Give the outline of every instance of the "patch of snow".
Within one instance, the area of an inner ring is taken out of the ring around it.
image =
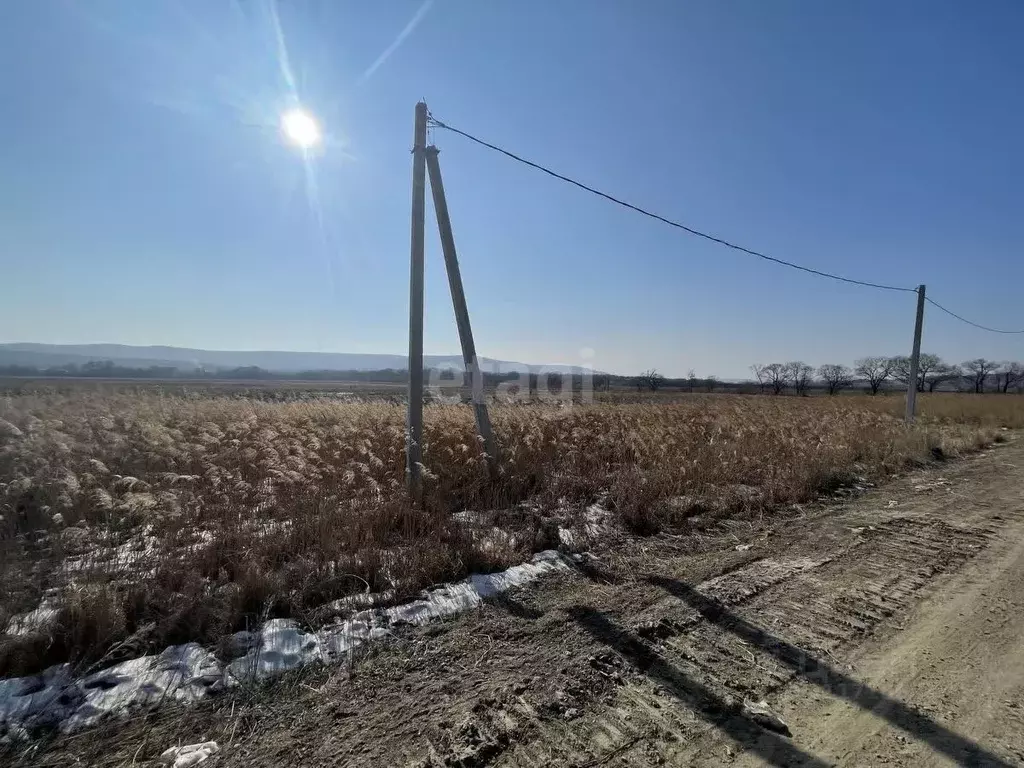
[[[316,609],[316,614],[323,617],[328,617],[332,616],[339,620],[357,611],[376,607],[388,603],[395,602],[397,594],[395,590],[386,590],[382,592],[367,592],[351,595],[328,602]]]
[[[484,599],[535,580],[547,573],[571,568],[568,563],[557,551],[549,550],[535,554],[530,563],[514,566],[504,571],[490,574],[474,575],[462,581],[427,592],[424,599],[386,609],[382,612],[387,623],[421,625],[433,620],[449,617],[481,605]]]
[[[16,615],[10,619],[5,630],[6,634],[15,635],[24,635],[43,630],[55,619],[59,611],[59,604],[49,597],[45,597],[36,608],[26,613]]]
[[[472,510],[462,510],[452,514],[452,520],[459,525],[467,529],[467,533],[480,548],[483,552],[494,552],[501,553],[519,549],[522,543],[522,534],[507,529],[493,524],[495,517],[495,512],[480,512]]]
[[[486,514],[470,510],[463,510],[458,512],[453,513],[452,517],[453,521],[463,525],[474,525],[479,526],[487,524]]]
[[[558,537],[561,544],[572,551],[611,532],[614,526],[614,513],[599,504],[591,504],[586,508],[581,525],[566,527],[558,526]]]
[[[78,681],[77,686],[84,694],[84,699],[71,716],[62,722],[61,730],[68,732],[96,723],[105,716],[169,701],[193,703],[219,687],[222,676],[221,664],[212,653],[195,642],[182,645],[169,647],[160,654],[140,657],[92,674]]]
[[[0,680],[0,743],[29,737],[31,730],[58,726],[62,732],[71,732],[139,708],[153,707],[169,700],[189,705],[211,694],[248,679],[263,679],[307,664],[336,662],[357,646],[390,636],[397,625],[418,625],[453,616],[479,606],[487,598],[516,587],[523,586],[547,574],[572,569],[571,562],[554,550],[537,553],[531,561],[497,573],[471,576],[459,582],[424,592],[421,598],[405,605],[363,610],[346,621],[309,633],[291,619],[271,619],[256,633],[237,633],[231,638],[241,655],[225,666],[210,651],[195,643],[171,646],[161,653],[126,661],[81,678],[74,678],[68,664],[54,666],[37,675]]]
[[[165,765],[169,765],[173,768],[189,768],[204,761],[212,755],[220,751],[219,746],[215,740],[201,743],[177,747],[172,747],[166,750],[159,756],[158,761]]]
[[[390,630],[382,626],[376,626],[371,615],[360,615],[340,625],[320,630],[321,647],[329,660],[338,660],[355,648],[367,642],[374,642],[382,640],[393,634]]]
[[[584,530],[588,536],[597,536],[608,530],[612,527],[613,513],[602,506],[598,504],[592,504],[586,508]]]
[[[224,682],[229,684],[253,678],[264,678],[295,669],[306,664],[322,661],[323,657],[320,641],[316,634],[302,630],[295,621],[288,619],[271,619],[263,624],[253,648],[242,656],[229,663],[224,672]]]
[[[82,702],[84,694],[75,684],[70,665],[62,664],[48,668],[38,675],[0,680],[0,739],[12,731],[19,735],[27,729],[51,727],[57,725],[73,712]]]
[[[474,540],[483,552],[505,552],[517,550],[522,538],[517,534],[498,527],[492,527],[474,535]]]
[[[432,621],[451,617],[481,606],[486,598],[529,583],[546,574],[571,568],[568,561],[555,551],[549,550],[535,555],[531,561],[497,573],[473,575],[464,580],[427,591],[421,599],[393,607],[360,611],[346,621],[326,627],[315,633],[304,632],[293,620],[275,619],[264,624],[258,645],[245,655],[229,664],[225,672],[225,682],[230,685],[251,678],[264,678],[311,663],[332,661],[365,643],[380,640],[392,634],[392,627],[407,625],[419,626]]]
[[[64,569],[70,573],[86,571],[101,568],[107,571],[125,571],[143,562],[154,560],[158,552],[158,538],[152,535],[152,526],[147,524],[142,531],[117,546],[97,546],[89,553],[79,557],[67,558],[64,562]]]
[[[577,545],[576,536],[573,531],[565,527],[559,526],[558,531],[559,544],[571,551],[575,549]]]

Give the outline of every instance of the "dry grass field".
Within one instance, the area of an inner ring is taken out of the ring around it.
[[[625,404],[496,406],[492,416],[500,448],[499,476],[491,483],[467,406],[431,405],[426,410],[423,506],[412,506],[404,490],[404,407],[389,402],[341,402],[329,397],[282,403],[224,395],[90,388],[74,391],[9,394],[0,402],[0,676],[23,674],[65,659],[84,665],[118,660],[189,639],[215,645],[229,633],[279,615],[315,624],[319,605],[356,593],[389,591],[397,600],[427,585],[520,562],[545,545],[545,517],[578,515],[598,500],[624,528],[644,535],[662,530],[685,532],[807,501],[853,482],[877,481],[916,463],[969,452],[1024,424],[1024,397],[939,395],[922,397],[920,423],[910,430],[901,424],[902,398],[699,395]]]

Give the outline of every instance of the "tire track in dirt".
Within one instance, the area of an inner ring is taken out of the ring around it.
[[[499,766],[596,765],[607,757],[621,765],[686,764],[697,756],[691,745],[725,720],[743,717],[743,701],[756,702],[768,697],[805,671],[708,620],[706,612],[727,610],[741,617],[755,617],[760,628],[807,652],[808,657],[838,663],[835,654],[871,632],[880,622],[910,610],[920,591],[937,575],[957,568],[981,550],[997,529],[953,526],[941,520],[904,517],[858,531],[858,541],[836,555],[759,560],[693,587],[654,575],[649,580],[671,594],[640,614],[622,634],[650,650],[607,655],[590,660],[616,686],[608,706],[596,717],[553,719],[523,704],[513,714],[500,707],[485,710],[465,740],[433,752],[424,765]],[[705,717],[695,716],[678,702],[693,703],[691,681],[699,681]],[[647,654],[655,654],[671,672],[651,682]]]
[[[752,705],[774,695],[796,679],[839,678],[842,687],[859,686],[840,659],[870,636],[884,622],[895,624],[908,615],[937,577],[956,571],[1024,518],[1018,486],[1012,480],[992,489],[991,476],[980,481],[962,466],[958,473],[967,475],[964,492],[952,491],[949,480],[940,476],[925,484],[910,483],[916,497],[903,502],[906,514],[878,513],[867,516],[878,520],[851,528],[857,540],[834,551],[761,559],[693,586],[653,575],[648,580],[669,594],[635,615],[628,626],[617,625],[598,612],[577,612],[575,616],[600,641],[612,648],[613,690],[596,712],[569,724],[538,718],[502,736],[505,747],[490,761],[463,763],[441,757],[439,764],[477,766],[589,766],[719,765],[744,750],[771,765],[823,766],[830,764],[762,725],[753,725]],[[982,749],[979,764],[1009,765]],[[942,728],[924,718],[924,729]],[[965,513],[964,500],[976,500]],[[709,755],[709,744],[723,749]]]

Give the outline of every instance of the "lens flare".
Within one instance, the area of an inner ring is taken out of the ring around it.
[[[293,109],[283,114],[281,121],[281,128],[285,137],[292,143],[303,149],[310,149],[320,144],[322,139],[321,129],[315,118],[305,110],[299,109]]]

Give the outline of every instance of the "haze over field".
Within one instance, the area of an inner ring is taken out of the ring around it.
[[[356,371],[407,368],[406,355],[269,351],[221,351],[161,346],[135,346],[114,344],[58,345],[26,343],[0,344],[0,365],[16,365],[42,368],[84,364],[95,361],[112,361],[124,367],[172,366],[182,370],[209,370],[257,367],[265,370],[287,373],[321,370]],[[540,368],[557,373],[579,373],[580,366],[562,365],[547,365],[484,358],[479,359],[484,370],[497,373]],[[424,362],[427,367],[462,369],[463,363],[460,355],[425,355]]]

